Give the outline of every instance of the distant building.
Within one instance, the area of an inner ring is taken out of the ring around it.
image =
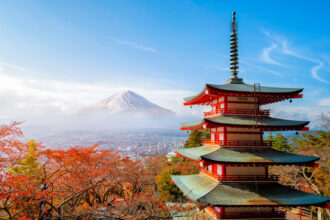
[[[172,158],[176,156],[176,153],[173,151],[169,152],[166,156],[167,159],[170,163],[172,160]]]

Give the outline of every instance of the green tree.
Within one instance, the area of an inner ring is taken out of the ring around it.
[[[202,146],[203,144],[202,139],[206,139],[210,138],[210,132],[207,130],[193,130],[190,134],[188,139],[187,140],[184,145],[184,148],[189,148]]]
[[[178,187],[172,182],[171,175],[185,175],[194,174],[198,173],[199,167],[198,169],[198,164],[191,161],[182,161],[184,162],[180,162],[173,164],[169,164],[166,166],[164,168],[161,172],[156,178],[156,180],[158,187],[157,187],[160,199],[165,202],[179,202],[186,201],[186,199],[184,198],[182,193]]]
[[[198,173],[199,165],[195,162],[186,159],[178,156],[172,158],[171,163],[167,164],[156,178],[157,183],[158,187],[157,187],[159,195],[162,201],[169,202],[179,202],[187,200],[183,196],[182,192],[180,190],[176,185],[171,182],[171,175],[186,175]],[[203,145],[202,139],[209,138],[209,131],[199,130],[193,130],[190,134],[188,138],[185,143],[184,148],[198,147]]]
[[[161,173],[157,176],[156,180],[157,182],[158,193],[161,200],[165,202],[173,202],[184,199],[183,198],[183,194],[177,186],[171,182],[171,175],[179,175],[181,174],[180,170],[168,166],[163,169]]]
[[[268,138],[265,139],[268,141],[273,141],[272,148],[280,151],[288,152],[292,152],[294,151],[294,147],[289,143],[287,138],[282,135],[284,134],[280,133],[277,133],[274,138],[271,133]]]
[[[30,140],[27,144],[27,154],[23,159],[19,161],[17,165],[10,167],[10,172],[16,175],[32,177],[38,177],[39,179],[42,170],[41,169],[40,163],[38,161],[39,154],[39,150],[37,148],[37,144],[34,140]]]

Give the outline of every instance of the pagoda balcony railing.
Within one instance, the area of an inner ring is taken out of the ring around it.
[[[245,115],[256,115],[269,116],[270,114],[270,110],[257,110],[257,111],[253,109],[229,109],[219,108],[221,109],[216,109],[208,112],[204,112],[204,116],[207,118],[215,116],[222,114],[226,114]]]
[[[272,141],[259,141],[241,140],[225,140],[227,141],[221,140],[217,140],[203,139],[203,144],[208,145],[212,145],[229,146],[272,146]]]
[[[222,213],[221,218],[222,219],[263,219],[268,219],[266,218],[272,219],[276,218],[277,219],[285,219],[286,214],[284,213],[286,212],[281,211],[273,210],[275,211],[267,212],[263,211],[257,212],[245,212],[247,213],[241,212],[226,212]]]
[[[277,175],[242,175],[227,175],[225,176],[219,176],[219,180],[222,181],[277,181],[279,180],[279,176]]]
[[[219,145],[219,142],[218,141],[214,141],[210,139],[204,139],[202,140],[203,144],[208,145]]]
[[[217,219],[248,219],[246,218],[253,219],[251,218],[260,219],[268,219],[266,218],[274,219],[272,218],[281,219],[285,219],[286,215],[287,214],[283,211],[278,210],[274,209],[272,211],[268,212],[264,211],[254,212],[225,212],[219,213],[212,207],[207,207],[206,210]]]
[[[272,142],[270,141],[259,141],[241,140],[228,140],[224,141],[222,140],[218,140],[218,144],[222,146],[271,146],[272,144]]]
[[[215,211],[213,207],[206,207],[206,210],[217,219],[219,219],[221,217],[219,213]]]
[[[218,181],[272,181],[272,182],[280,180],[278,175],[230,175],[220,176],[214,173],[207,170],[207,169],[203,167],[199,169],[201,173],[206,175]]]

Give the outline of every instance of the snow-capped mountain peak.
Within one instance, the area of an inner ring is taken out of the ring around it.
[[[123,90],[111,96],[92,106],[93,110],[101,111],[113,114],[114,113],[126,113],[151,114],[156,115],[160,114],[162,115],[173,114],[173,112],[167,109],[161,107],[149,101],[143,97],[129,90]]]

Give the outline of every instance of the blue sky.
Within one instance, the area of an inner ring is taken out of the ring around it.
[[[187,112],[181,107],[182,98],[200,91],[206,82],[223,84],[229,76],[229,27],[232,11],[236,10],[239,29],[240,75],[246,83],[258,82],[265,86],[304,87],[304,99],[295,101],[292,105],[287,102],[274,106],[278,113],[285,110],[293,117],[313,119],[319,114],[329,112],[330,102],[329,88],[330,82],[330,27],[329,1],[251,1],[168,1],[162,0],[140,1],[113,0],[81,1],[25,1],[0,1],[0,100],[6,107],[0,111],[0,118],[14,118],[23,116],[57,112],[71,113],[84,106],[98,101],[122,89],[131,89],[160,105],[179,112]]]

